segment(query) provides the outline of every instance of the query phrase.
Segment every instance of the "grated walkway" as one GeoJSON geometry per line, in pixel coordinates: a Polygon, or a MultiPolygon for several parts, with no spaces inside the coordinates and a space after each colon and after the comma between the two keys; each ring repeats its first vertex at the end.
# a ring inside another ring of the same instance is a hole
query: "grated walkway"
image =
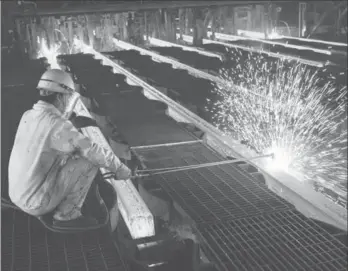
{"type": "Polygon", "coordinates": [[[10,209],[1,211],[2,220],[1,227],[2,238],[1,243],[1,270],[6,271],[84,271],[123,271],[127,270],[114,244],[110,239],[110,234],[102,231],[95,231],[82,234],[62,234],[50,232],[43,227],[39,221],[21,212],[10,209]]]}
{"type": "MultiPolygon", "coordinates": [[[[203,240],[203,248],[209,259],[218,263],[222,270],[230,271],[237,270],[257,271],[268,270],[278,271],[310,270],[316,271],[323,270],[331,271],[346,270],[347,262],[347,246],[314,222],[295,210],[293,206],[272,192],[264,185],[242,170],[236,165],[223,165],[212,167],[159,175],[151,177],[166,190],[169,195],[185,210],[196,223],[197,229],[203,240]]],[[[157,168],[179,166],[210,162],[221,161],[222,157],[202,143],[193,143],[192,145],[136,149],[137,154],[144,158],[145,165],[149,168],[157,168]]]]}

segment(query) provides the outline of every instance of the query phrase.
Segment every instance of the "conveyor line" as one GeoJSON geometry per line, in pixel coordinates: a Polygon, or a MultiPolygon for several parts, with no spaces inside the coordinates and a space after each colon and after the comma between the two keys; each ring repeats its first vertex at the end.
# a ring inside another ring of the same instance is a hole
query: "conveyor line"
{"type": "MultiPolygon", "coordinates": [[[[175,119],[176,121],[193,123],[206,134],[205,140],[219,152],[225,155],[231,155],[235,157],[248,157],[252,156],[252,152],[229,138],[223,137],[214,127],[171,99],[130,72],[103,55],[97,52],[87,45],[80,44],[82,50],[86,53],[94,54],[97,59],[101,59],[104,65],[108,65],[113,67],[114,71],[126,75],[131,84],[137,85],[143,87],[145,96],[149,98],[164,102],[169,106],[167,111],[168,115],[175,119]]],[[[298,184],[298,180],[293,176],[283,173],[269,175],[265,169],[265,165],[257,161],[252,164],[260,169],[267,180],[270,189],[295,204],[297,208],[310,217],[314,217],[335,225],[340,228],[346,229],[347,222],[345,210],[320,194],[311,189],[309,186],[298,184]]]]}
{"type": "Polygon", "coordinates": [[[1,270],[6,271],[63,271],[67,270],[72,271],[126,271],[128,270],[121,258],[118,250],[110,238],[110,234],[106,232],[97,231],[80,234],[69,235],[56,233],[51,232],[44,228],[38,220],[21,212],[12,210],[8,210],[1,213],[2,217],[1,230],[2,238],[1,257],[1,270]]]}

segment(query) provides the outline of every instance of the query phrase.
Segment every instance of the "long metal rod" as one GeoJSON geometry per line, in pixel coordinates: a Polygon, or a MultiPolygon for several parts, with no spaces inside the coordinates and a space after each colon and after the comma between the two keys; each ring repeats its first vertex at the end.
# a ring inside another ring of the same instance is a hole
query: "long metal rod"
{"type": "Polygon", "coordinates": [[[202,141],[204,140],[199,140],[199,139],[197,140],[188,141],[180,142],[169,143],[159,144],[150,145],[136,146],[130,148],[133,150],[146,149],[150,148],[167,147],[178,146],[191,144],[204,142],[202,141]]]}
{"type": "MultiPolygon", "coordinates": [[[[249,158],[219,161],[219,162],[202,163],[202,164],[191,165],[178,167],[172,167],[164,168],[152,169],[138,170],[139,173],[148,173],[148,175],[154,175],[167,173],[174,172],[182,171],[186,170],[203,168],[222,165],[229,164],[231,164],[243,162],[249,162],[249,161],[258,159],[265,158],[273,157],[275,155],[272,153],[270,154],[256,156],[249,158]]],[[[137,175],[138,177],[143,175],[137,175]]]]}
{"type": "MultiPolygon", "coordinates": [[[[205,163],[193,165],[174,167],[163,168],[151,169],[138,170],[135,175],[130,177],[130,179],[134,179],[144,177],[150,177],[156,175],[162,175],[162,174],[178,172],[190,170],[210,167],[236,163],[245,162],[250,162],[248,161],[264,158],[272,157],[275,155],[272,153],[270,154],[262,155],[249,158],[250,159],[243,159],[227,160],[216,162],[205,163]],[[140,174],[143,173],[145,174],[140,174]]],[[[115,178],[115,174],[111,172],[107,172],[103,174],[103,178],[106,179],[111,178],[115,178]]]]}

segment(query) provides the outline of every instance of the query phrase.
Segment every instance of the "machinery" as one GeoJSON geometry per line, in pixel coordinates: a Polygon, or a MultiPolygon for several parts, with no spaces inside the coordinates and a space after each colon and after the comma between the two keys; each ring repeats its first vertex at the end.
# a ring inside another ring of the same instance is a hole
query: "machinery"
{"type": "MultiPolygon", "coordinates": [[[[175,81],[178,75],[195,77],[189,82],[214,81],[217,77],[179,61],[127,43],[119,37],[126,39],[128,22],[121,16],[102,16],[104,23],[119,20],[116,24],[105,23],[105,27],[87,28],[93,24],[93,10],[106,11],[110,6],[91,3],[83,9],[90,15],[77,16],[80,21],[68,20],[60,25],[51,18],[59,17],[59,9],[41,9],[35,14],[36,3],[21,1],[22,10],[14,9],[15,18],[30,17],[31,32],[18,21],[7,24],[14,34],[13,40],[4,48],[2,58],[3,64],[2,85],[3,117],[2,156],[4,169],[8,159],[19,120],[24,111],[29,109],[38,97],[35,85],[44,70],[56,65],[72,74],[80,89],[81,99],[76,100],[73,117],[82,116],[88,121],[78,127],[82,132],[103,146],[117,152],[117,146],[125,146],[131,155],[123,160],[133,170],[134,178],[117,182],[112,175],[102,169],[86,200],[84,211],[98,218],[100,224],[97,229],[84,229],[62,232],[54,232],[50,216],[33,218],[14,208],[7,196],[7,171],[2,170],[2,270],[109,271],[113,270],[138,271],[268,270],[341,270],[345,267],[346,233],[340,207],[329,205],[320,195],[315,199],[326,205],[325,211],[307,201],[315,192],[305,191],[308,198],[296,194],[294,187],[288,188],[260,169],[260,164],[253,163],[247,150],[249,159],[244,159],[232,147],[239,145],[222,137],[211,124],[182,105],[179,99],[173,98],[171,90],[156,85],[151,78],[141,78],[140,69],[168,70],[170,80],[175,81]],[[327,222],[334,221],[341,229],[328,227],[311,218],[315,217],[327,222]],[[104,123],[115,123],[110,137],[106,136],[104,123]],[[77,39],[73,33],[79,33],[80,49],[75,51],[71,42],[77,39]],[[58,42],[68,53],[61,55],[53,50],[58,42]],[[102,54],[101,51],[113,51],[116,43],[123,45],[125,50],[102,54]],[[97,50],[91,46],[92,38],[103,45],[97,50]],[[119,36],[101,35],[116,30],[119,36]],[[46,30],[41,27],[42,20],[49,26],[46,30]],[[134,67],[122,66],[128,60],[134,67]],[[48,39],[47,45],[37,35],[48,39]],[[170,73],[171,69],[181,70],[176,74],[170,73]],[[31,61],[28,56],[35,56],[31,61]]],[[[115,11],[141,10],[145,5],[148,9],[181,7],[179,2],[140,1],[140,3],[112,5],[115,11]]],[[[63,6],[60,10],[67,16],[78,14],[81,7],[63,6]]],[[[203,55],[225,61],[221,55],[190,46],[203,55]]],[[[186,1],[183,8],[205,6],[204,2],[186,1]]],[[[183,96],[194,99],[189,86],[183,96]]],[[[164,12],[161,16],[169,22],[171,14],[164,12]]],[[[295,179],[288,177],[287,182],[293,186],[295,179]]],[[[210,4],[225,5],[220,0],[210,4]]],[[[147,19],[135,16],[134,21],[147,19]]],[[[151,43],[160,39],[149,38],[151,43]]]]}

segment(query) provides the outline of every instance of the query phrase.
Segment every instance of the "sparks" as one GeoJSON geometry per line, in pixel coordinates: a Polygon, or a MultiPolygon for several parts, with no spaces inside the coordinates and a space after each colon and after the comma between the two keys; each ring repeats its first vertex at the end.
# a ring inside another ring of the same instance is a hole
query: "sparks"
{"type": "Polygon", "coordinates": [[[235,51],[233,57],[237,64],[230,70],[220,70],[220,76],[229,83],[215,85],[216,100],[209,102],[215,125],[226,134],[240,141],[245,143],[259,153],[274,153],[274,159],[269,161],[269,169],[274,170],[291,170],[302,173],[304,180],[312,184],[324,181],[329,185],[337,187],[346,192],[347,174],[347,123],[346,106],[347,90],[346,86],[338,88],[325,77],[325,82],[318,76],[318,71],[314,71],[302,64],[295,64],[284,60],[270,61],[260,56],[255,59],[248,55],[246,60],[240,51],[235,51]],[[239,91],[243,89],[248,91],[239,91]]]}
{"type": "Polygon", "coordinates": [[[55,44],[48,47],[47,42],[43,37],[41,40],[38,38],[39,50],[38,54],[38,58],[45,57],[50,65],[52,69],[60,69],[60,67],[57,60],[57,56],[59,55],[60,44],[55,44]]]}

